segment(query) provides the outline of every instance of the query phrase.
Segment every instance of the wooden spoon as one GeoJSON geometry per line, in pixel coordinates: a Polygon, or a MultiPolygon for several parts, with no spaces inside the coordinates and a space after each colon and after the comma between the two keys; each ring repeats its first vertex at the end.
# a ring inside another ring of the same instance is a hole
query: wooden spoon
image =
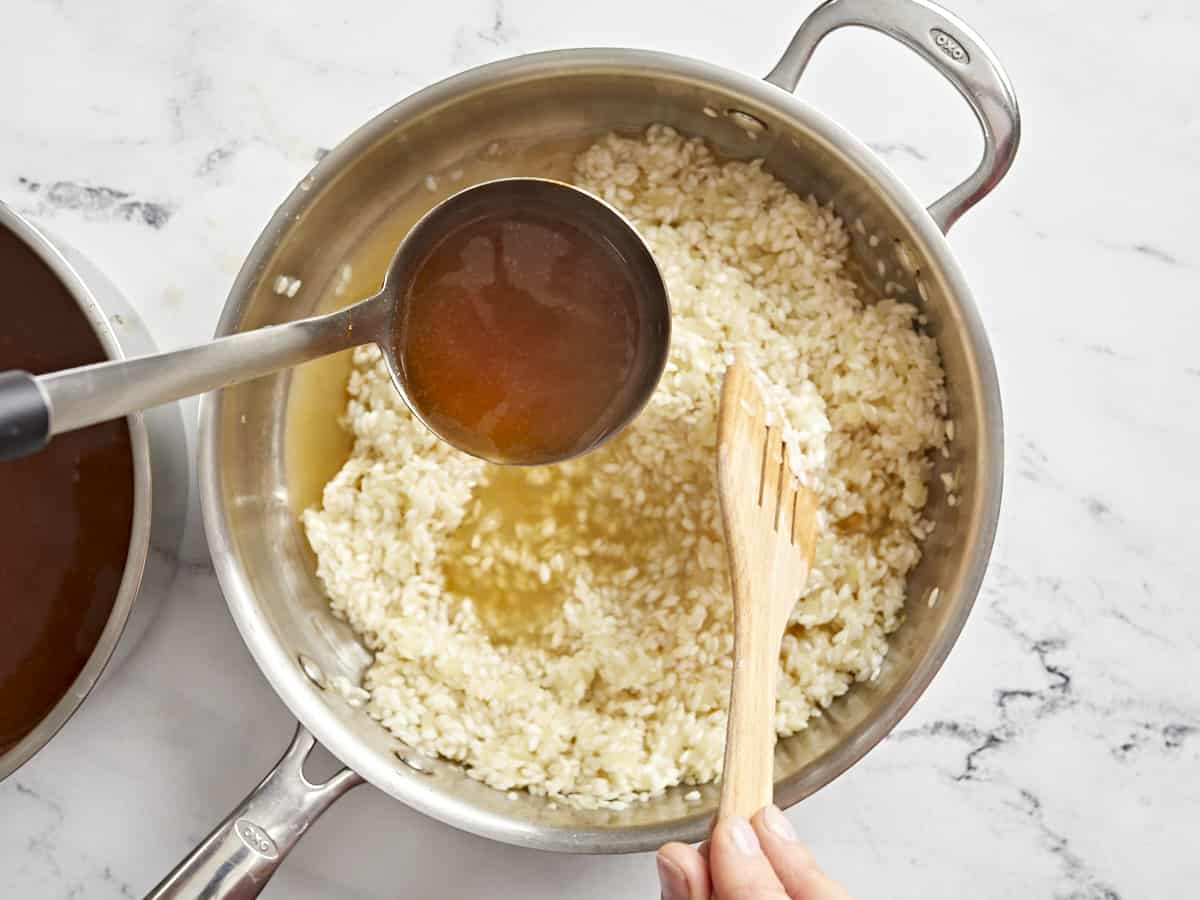
{"type": "Polygon", "coordinates": [[[816,500],[810,490],[799,482],[787,463],[780,422],[768,426],[765,399],[741,352],[726,372],[720,404],[718,434],[718,485],[732,579],[735,625],[733,674],[718,820],[734,816],[749,817],[772,802],[775,705],[781,642],[791,610],[799,597],[811,567],[816,537],[816,500]]]}

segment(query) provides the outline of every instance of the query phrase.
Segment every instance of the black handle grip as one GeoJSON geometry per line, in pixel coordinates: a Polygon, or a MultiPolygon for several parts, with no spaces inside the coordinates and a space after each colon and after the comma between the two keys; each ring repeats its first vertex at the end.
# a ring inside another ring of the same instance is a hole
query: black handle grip
{"type": "Polygon", "coordinates": [[[50,436],[50,409],[45,396],[32,375],[21,371],[0,372],[0,460],[11,459],[31,454],[45,446],[50,436]]]}

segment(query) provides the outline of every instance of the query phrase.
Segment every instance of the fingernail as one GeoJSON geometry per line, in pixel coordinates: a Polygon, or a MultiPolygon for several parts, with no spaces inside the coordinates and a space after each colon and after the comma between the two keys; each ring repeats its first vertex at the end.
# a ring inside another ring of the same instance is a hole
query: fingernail
{"type": "Polygon", "coordinates": [[[656,858],[660,882],[662,900],[689,900],[690,894],[686,878],[682,870],[676,864],[661,856],[656,858]]]}
{"type": "Polygon", "coordinates": [[[756,835],[750,823],[744,817],[731,817],[727,822],[734,845],[744,855],[750,857],[757,856],[762,852],[756,835]]]}
{"type": "Polygon", "coordinates": [[[778,837],[787,841],[794,841],[797,837],[795,830],[790,822],[776,806],[770,805],[764,808],[764,819],[767,828],[778,837]]]}

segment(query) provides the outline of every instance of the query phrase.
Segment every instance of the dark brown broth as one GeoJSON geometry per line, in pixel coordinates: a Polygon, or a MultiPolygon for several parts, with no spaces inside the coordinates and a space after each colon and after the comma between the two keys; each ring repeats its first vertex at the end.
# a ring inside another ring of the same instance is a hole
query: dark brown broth
{"type": "MultiPolygon", "coordinates": [[[[133,517],[134,485],[132,453],[128,425],[123,419],[55,437],[47,447],[27,458],[0,462],[0,592],[0,754],[9,748],[37,725],[68,690],[93,651],[114,605],[126,561],[133,517]]],[[[0,288],[4,311],[0,331],[0,370],[21,369],[37,374],[105,360],[105,352],[80,309],[49,268],[8,230],[0,227],[0,288]]]]}

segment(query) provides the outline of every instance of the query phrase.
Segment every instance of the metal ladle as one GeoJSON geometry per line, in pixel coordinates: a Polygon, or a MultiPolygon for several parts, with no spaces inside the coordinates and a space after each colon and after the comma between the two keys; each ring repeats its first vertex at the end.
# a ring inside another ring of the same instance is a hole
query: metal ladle
{"type": "Polygon", "coordinates": [[[67,432],[192,395],[218,389],[369,342],[379,345],[396,388],[413,414],[442,439],[460,446],[428,421],[408,393],[405,372],[391,339],[403,322],[408,289],[422,261],[445,235],[482,214],[499,208],[553,211],[610,243],[631,270],[640,326],[629,376],[583,443],[551,459],[503,459],[508,464],[552,463],[591,450],[623,429],[641,410],[660,379],[669,349],[670,315],[666,289],[657,266],[639,234],[615,209],[591,194],[564,183],[536,178],[505,178],[482,183],[457,192],[426,213],[406,235],[391,261],[380,292],[339,311],[224,337],[203,345],[125,360],[105,362],[37,376],[19,371],[0,372],[0,460],[26,455],[43,447],[52,435],[67,432]]]}

